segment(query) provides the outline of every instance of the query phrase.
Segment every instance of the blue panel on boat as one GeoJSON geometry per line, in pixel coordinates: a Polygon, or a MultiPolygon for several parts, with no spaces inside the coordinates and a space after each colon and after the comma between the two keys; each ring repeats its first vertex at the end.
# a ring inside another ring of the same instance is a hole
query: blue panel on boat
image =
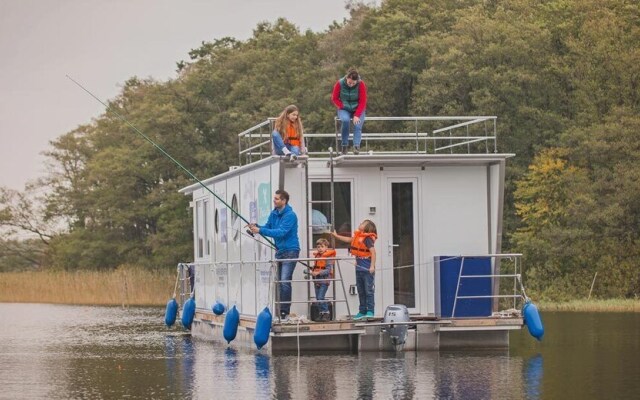
{"type": "Polygon", "coordinates": [[[458,292],[458,300],[455,301],[459,275],[465,276],[474,275],[492,275],[491,257],[465,257],[437,256],[436,261],[436,277],[440,277],[435,284],[439,284],[439,301],[440,305],[438,315],[442,317],[484,317],[492,315],[492,298],[461,299],[460,296],[488,296],[492,294],[492,281],[491,277],[475,278],[461,277],[458,292]],[[454,300],[455,302],[455,316],[454,313],[454,300]],[[462,274],[459,273],[462,266],[462,274]]]}

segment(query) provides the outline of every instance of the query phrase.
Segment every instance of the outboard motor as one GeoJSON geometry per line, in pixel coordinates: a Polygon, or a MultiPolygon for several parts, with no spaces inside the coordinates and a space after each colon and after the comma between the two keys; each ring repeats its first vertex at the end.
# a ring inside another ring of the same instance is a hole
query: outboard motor
{"type": "Polygon", "coordinates": [[[406,306],[398,304],[388,306],[385,310],[383,321],[384,324],[388,324],[383,329],[389,336],[392,343],[396,351],[401,351],[405,344],[408,332],[408,322],[410,322],[409,312],[406,306]],[[401,322],[404,324],[394,325],[393,322],[401,322]]]}

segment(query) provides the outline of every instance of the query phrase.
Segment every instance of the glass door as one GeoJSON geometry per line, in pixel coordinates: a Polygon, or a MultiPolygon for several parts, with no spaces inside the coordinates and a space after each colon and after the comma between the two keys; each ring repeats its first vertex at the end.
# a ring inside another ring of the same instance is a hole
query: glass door
{"type": "Polygon", "coordinates": [[[417,269],[415,265],[416,255],[415,241],[416,213],[416,180],[411,178],[395,179],[389,178],[389,187],[391,202],[391,219],[390,224],[391,230],[390,241],[388,245],[388,254],[391,258],[393,269],[393,300],[395,304],[402,304],[415,311],[416,305],[416,293],[417,269]]]}

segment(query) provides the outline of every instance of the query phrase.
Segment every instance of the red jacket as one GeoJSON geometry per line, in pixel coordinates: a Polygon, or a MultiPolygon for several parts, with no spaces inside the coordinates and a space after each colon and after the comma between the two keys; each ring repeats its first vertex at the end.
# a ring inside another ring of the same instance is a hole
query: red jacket
{"type": "MultiPolygon", "coordinates": [[[[360,80],[359,82],[358,99],[358,105],[353,115],[360,117],[362,113],[366,108],[367,98],[367,89],[364,81],[360,80]]],[[[340,98],[340,93],[341,89],[340,80],[338,80],[334,86],[332,94],[332,101],[339,110],[344,108],[344,105],[340,98]]]]}

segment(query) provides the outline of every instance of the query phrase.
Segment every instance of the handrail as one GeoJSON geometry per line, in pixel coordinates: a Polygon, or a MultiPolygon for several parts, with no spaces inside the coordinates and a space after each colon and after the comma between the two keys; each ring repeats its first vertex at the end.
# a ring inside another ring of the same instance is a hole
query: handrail
{"type": "Polygon", "coordinates": [[[494,299],[507,298],[513,298],[513,308],[516,308],[518,299],[526,299],[526,295],[521,281],[522,276],[517,267],[523,268],[519,263],[522,253],[507,253],[505,254],[464,255],[456,256],[462,259],[458,273],[458,278],[452,311],[451,318],[455,318],[457,302],[460,299],[473,299],[490,298],[494,299]],[[495,286],[492,282],[492,295],[483,295],[465,296],[459,295],[460,288],[462,279],[472,279],[474,278],[495,278],[499,279],[506,278],[514,278],[513,294],[504,294],[504,295],[493,293],[495,286]],[[514,272],[511,274],[505,274],[499,273],[495,274],[471,275],[463,275],[464,263],[465,259],[476,258],[485,257],[493,258],[496,264],[494,267],[494,271],[500,268],[500,260],[505,259],[513,260],[514,264],[514,272]],[[520,293],[517,292],[520,288],[520,293]]]}
{"type": "MultiPolygon", "coordinates": [[[[212,264],[251,264],[268,263],[272,263],[276,262],[283,261],[283,259],[274,259],[270,260],[247,260],[225,261],[216,261],[212,264]]],[[[329,260],[333,261],[348,260],[352,259],[354,257],[323,257],[323,260],[329,260]]],[[[305,261],[317,261],[317,258],[313,257],[314,258],[296,258],[286,259],[286,261],[294,261],[298,262],[305,261]]]]}
{"type": "Polygon", "coordinates": [[[470,125],[476,123],[488,120],[492,118],[497,118],[495,117],[481,117],[465,122],[442,128],[432,131],[433,134],[461,127],[470,125]]]}
{"type": "MultiPolygon", "coordinates": [[[[408,152],[415,154],[434,154],[440,151],[449,150],[452,154],[455,149],[458,154],[467,154],[497,152],[497,116],[431,116],[375,117],[366,117],[365,130],[362,134],[362,152],[374,151],[386,154],[403,154],[408,152]],[[384,132],[376,131],[366,132],[367,127],[378,122],[399,123],[413,122],[413,128],[403,125],[394,131],[384,132]],[[399,149],[397,145],[392,146],[386,144],[406,142],[411,139],[413,150],[399,149]],[[481,142],[485,142],[487,146],[477,145],[481,142]],[[441,126],[448,121],[453,124],[441,126]],[[429,124],[437,124],[433,128],[429,124]],[[463,130],[462,134],[458,133],[463,130]]],[[[239,158],[240,165],[264,158],[272,155],[271,132],[275,118],[270,118],[238,134],[239,158]],[[269,129],[265,132],[267,125],[269,129]]],[[[322,139],[333,138],[335,143],[330,146],[337,148],[340,136],[338,118],[334,117],[335,132],[305,132],[305,140],[309,148],[313,148],[307,153],[312,156],[325,157],[330,156],[326,144],[322,139]],[[314,140],[321,142],[314,150],[314,140]]]]}
{"type": "Polygon", "coordinates": [[[192,274],[194,273],[193,269],[194,263],[178,263],[177,268],[178,282],[177,301],[181,307],[189,297],[192,296],[194,289],[192,283],[192,274]]]}
{"type": "MultiPolygon", "coordinates": [[[[304,301],[297,300],[287,301],[280,301],[276,299],[273,300],[273,305],[277,305],[285,303],[293,304],[302,303],[311,304],[324,302],[333,304],[340,303],[345,303],[348,315],[351,315],[351,313],[344,285],[340,264],[340,260],[348,260],[352,257],[337,257],[322,257],[326,261],[335,261],[334,267],[339,277],[333,278],[320,278],[325,282],[334,282],[334,289],[336,281],[342,284],[344,299],[338,299],[334,290],[334,297],[325,299],[321,301],[308,299],[304,301]]],[[[273,266],[278,262],[284,260],[275,259],[270,260],[245,260],[223,261],[216,261],[212,263],[214,266],[221,265],[236,265],[240,267],[246,264],[269,264],[273,266]]],[[[276,293],[278,293],[279,287],[279,283],[287,282],[292,283],[298,283],[313,282],[313,279],[300,279],[282,280],[272,279],[270,283],[275,285],[276,293]]],[[[318,259],[314,257],[299,257],[285,260],[306,263],[317,261],[318,259]]],[[[308,264],[304,267],[310,268],[308,264]]],[[[276,298],[280,298],[277,294],[276,298]]]]}
{"type": "Polygon", "coordinates": [[[267,119],[267,120],[252,127],[238,134],[239,137],[245,136],[247,134],[258,128],[260,128],[270,123],[271,121],[271,119],[267,119]]]}

